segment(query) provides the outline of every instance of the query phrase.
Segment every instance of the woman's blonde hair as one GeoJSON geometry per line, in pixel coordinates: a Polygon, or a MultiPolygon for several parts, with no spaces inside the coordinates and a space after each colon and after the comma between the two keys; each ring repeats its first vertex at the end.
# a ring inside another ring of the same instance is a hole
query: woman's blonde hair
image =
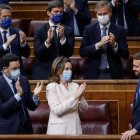
{"type": "Polygon", "coordinates": [[[51,76],[48,81],[48,83],[54,82],[59,83],[60,81],[60,75],[62,74],[66,63],[69,62],[71,63],[70,59],[66,57],[62,56],[60,57],[58,57],[53,61],[51,69],[51,76]]]}

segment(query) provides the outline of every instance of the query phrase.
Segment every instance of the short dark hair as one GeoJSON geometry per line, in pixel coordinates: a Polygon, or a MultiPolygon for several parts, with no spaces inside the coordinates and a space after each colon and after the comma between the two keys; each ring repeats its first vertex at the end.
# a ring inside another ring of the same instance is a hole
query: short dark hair
{"type": "Polygon", "coordinates": [[[138,60],[140,60],[140,52],[137,53],[133,55],[133,59],[138,60]]]}
{"type": "Polygon", "coordinates": [[[12,11],[12,9],[9,5],[5,4],[0,4],[0,13],[1,15],[1,11],[4,9],[8,9],[6,10],[12,11]]]}
{"type": "Polygon", "coordinates": [[[103,7],[106,6],[107,6],[110,12],[112,12],[112,8],[111,3],[107,0],[100,0],[102,1],[98,1],[95,7],[95,11],[96,13],[98,9],[103,7]]]}
{"type": "Polygon", "coordinates": [[[1,63],[0,61],[1,65],[1,69],[4,67],[9,67],[10,62],[17,61],[19,61],[19,57],[11,53],[8,53],[1,58],[1,63]]]}
{"type": "Polygon", "coordinates": [[[58,8],[62,7],[63,8],[64,7],[64,3],[60,0],[53,0],[49,2],[47,7],[46,11],[49,11],[50,12],[53,8],[60,7],[58,8]]]}

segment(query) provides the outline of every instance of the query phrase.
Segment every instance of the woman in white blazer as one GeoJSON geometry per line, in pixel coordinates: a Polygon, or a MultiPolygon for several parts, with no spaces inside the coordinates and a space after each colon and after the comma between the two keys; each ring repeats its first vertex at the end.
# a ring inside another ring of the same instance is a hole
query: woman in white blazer
{"type": "Polygon", "coordinates": [[[72,134],[82,134],[81,122],[80,121],[78,111],[82,111],[87,110],[88,106],[87,102],[86,101],[83,96],[86,87],[86,83],[81,84],[80,86],[76,83],[71,81],[72,73],[72,65],[69,59],[65,57],[57,57],[53,62],[51,71],[53,76],[49,79],[49,83],[46,88],[46,95],[50,109],[50,114],[48,124],[47,134],[55,134],[59,135],[72,134]]]}

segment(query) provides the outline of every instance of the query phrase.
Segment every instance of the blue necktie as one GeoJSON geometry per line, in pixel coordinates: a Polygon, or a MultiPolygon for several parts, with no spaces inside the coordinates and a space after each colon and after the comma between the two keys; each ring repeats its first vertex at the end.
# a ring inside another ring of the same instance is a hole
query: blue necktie
{"type": "Polygon", "coordinates": [[[7,42],[7,38],[6,33],[7,35],[7,31],[3,31],[3,43],[6,43],[7,42]]]}

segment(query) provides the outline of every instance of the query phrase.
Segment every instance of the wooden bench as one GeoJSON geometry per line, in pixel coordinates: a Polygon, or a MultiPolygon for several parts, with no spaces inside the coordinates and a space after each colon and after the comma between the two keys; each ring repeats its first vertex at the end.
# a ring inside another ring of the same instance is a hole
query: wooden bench
{"type": "MultiPolygon", "coordinates": [[[[132,55],[140,51],[140,37],[127,37],[129,51],[130,53],[130,55],[132,55]]],[[[81,42],[82,37],[75,37],[75,43],[74,52],[73,56],[79,56],[79,50],[81,42]]],[[[34,43],[34,38],[33,37],[29,37],[28,36],[27,41],[31,49],[31,55],[29,56],[34,57],[34,49],[33,45],[34,47],[33,41],[34,43]]]]}

